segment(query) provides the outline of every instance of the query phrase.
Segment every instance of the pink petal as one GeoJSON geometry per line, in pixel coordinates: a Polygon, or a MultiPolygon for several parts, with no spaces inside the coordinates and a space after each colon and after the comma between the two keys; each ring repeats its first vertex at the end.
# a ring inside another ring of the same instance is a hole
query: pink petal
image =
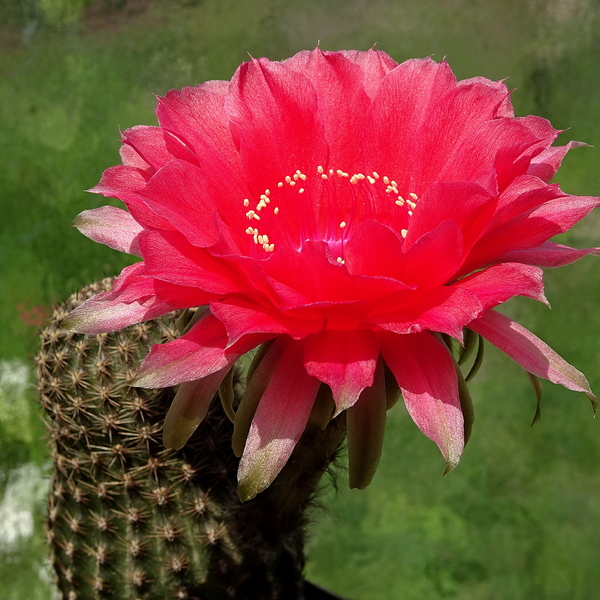
{"type": "Polygon", "coordinates": [[[230,346],[246,335],[253,333],[266,333],[281,334],[285,333],[297,340],[320,331],[323,326],[323,318],[311,319],[304,319],[292,318],[271,307],[263,306],[236,298],[232,298],[224,301],[213,300],[210,304],[211,312],[226,326],[230,346]]]}
{"type": "Polygon", "coordinates": [[[461,230],[466,248],[472,245],[494,213],[496,206],[495,198],[482,187],[474,183],[466,182],[454,182],[452,183],[435,183],[430,186],[419,200],[410,221],[410,225],[407,230],[406,243],[407,249],[425,234],[436,229],[440,224],[447,220],[455,222],[461,230]]]}
{"type": "Polygon", "coordinates": [[[496,262],[517,262],[544,267],[559,267],[574,262],[587,255],[600,255],[600,248],[576,249],[552,241],[548,241],[534,248],[521,250],[510,251],[495,258],[496,262]]]}
{"type": "Polygon", "coordinates": [[[175,232],[146,230],[140,235],[139,242],[140,250],[144,258],[147,272],[155,278],[181,286],[194,287],[215,294],[223,294],[241,290],[252,286],[245,285],[245,277],[240,272],[235,265],[225,259],[213,257],[206,249],[193,246],[182,236],[175,232]]]}
{"type": "Polygon", "coordinates": [[[252,422],[238,471],[238,492],[242,501],[249,500],[269,486],[286,463],[305,428],[318,390],[321,384],[319,380],[308,375],[303,365],[303,344],[288,339],[277,339],[271,351],[281,352],[279,364],[262,397],[252,422]]]}
{"type": "Polygon", "coordinates": [[[135,220],[145,227],[152,227],[162,229],[174,229],[168,222],[151,211],[145,203],[140,193],[146,186],[147,181],[154,172],[146,173],[137,168],[129,166],[115,166],[105,170],[99,183],[87,191],[110,197],[118,198],[124,202],[135,220]]]}
{"type": "Polygon", "coordinates": [[[588,145],[582,142],[572,141],[564,146],[552,147],[548,148],[533,158],[528,169],[527,173],[538,177],[548,183],[554,176],[560,166],[563,159],[567,152],[573,148],[588,145]]]}
{"type": "Polygon", "coordinates": [[[461,408],[454,362],[446,346],[427,332],[409,335],[382,334],[381,339],[384,360],[394,375],[402,392],[409,414],[423,433],[437,444],[447,463],[446,473],[458,464],[464,447],[464,422],[461,408]]]}
{"type": "Polygon", "coordinates": [[[403,270],[399,277],[406,285],[417,285],[425,289],[431,289],[444,284],[451,280],[463,262],[463,252],[464,242],[462,233],[458,225],[453,221],[448,219],[442,222],[439,226],[420,237],[407,251],[403,270]]]}
{"type": "Polygon", "coordinates": [[[137,240],[139,233],[144,229],[127,211],[111,206],[104,206],[99,208],[81,212],[72,223],[82,234],[96,242],[104,244],[111,248],[141,257],[137,240]]]}
{"type": "Polygon", "coordinates": [[[318,102],[315,90],[308,78],[281,63],[271,62],[263,58],[242,64],[232,79],[225,105],[230,121],[230,128],[242,159],[251,192],[257,197],[267,189],[274,189],[278,182],[300,170],[306,174],[312,174],[318,165],[326,165],[327,155],[323,124],[317,119],[318,102]]]}
{"type": "Polygon", "coordinates": [[[336,415],[354,404],[363,390],[373,384],[373,378],[380,350],[378,338],[373,331],[365,330],[324,330],[317,334],[309,336],[305,341],[304,362],[306,370],[309,374],[330,386],[336,406],[336,415]]]}
{"type": "Polygon", "coordinates": [[[369,485],[376,471],[382,452],[386,420],[386,392],[385,379],[382,361],[379,361],[374,374],[372,387],[364,389],[355,403],[348,410],[347,416],[349,477],[349,488],[365,489],[369,485]]]}
{"type": "MultiPolygon", "coordinates": [[[[169,387],[183,382],[199,380],[228,367],[236,361],[245,350],[226,350],[228,340],[225,328],[221,322],[213,316],[209,314],[196,324],[183,336],[171,342],[154,345],[142,364],[133,385],[138,387],[153,388],[169,387]]],[[[257,344],[251,344],[247,349],[253,348],[257,344]]]]}
{"type": "Polygon", "coordinates": [[[212,400],[229,369],[227,367],[198,380],[185,382],[180,386],[166,415],[163,428],[163,442],[166,447],[178,450],[183,447],[205,417],[212,400]]]}
{"type": "Polygon", "coordinates": [[[207,247],[218,241],[219,233],[213,214],[216,208],[212,200],[205,192],[205,180],[200,169],[192,164],[179,160],[172,160],[158,171],[149,181],[142,193],[145,202],[152,211],[168,222],[192,244],[201,247],[207,247]]]}
{"type": "Polygon", "coordinates": [[[163,300],[157,298],[154,287],[154,280],[145,274],[143,262],[125,268],[120,275],[114,282],[112,291],[96,294],[76,308],[62,321],[61,326],[66,329],[77,332],[95,335],[101,333],[116,331],[132,324],[160,317],[177,308],[163,300]]]}
{"type": "Polygon", "coordinates": [[[514,217],[502,225],[494,229],[481,238],[473,249],[463,270],[476,268],[481,265],[491,262],[499,255],[518,250],[533,248],[542,244],[551,237],[566,231],[583,218],[594,208],[600,205],[600,198],[590,197],[565,196],[547,202],[533,209],[514,217]]]}
{"type": "Polygon", "coordinates": [[[539,377],[545,378],[554,383],[560,384],[569,389],[585,393],[595,406],[596,398],[592,392],[584,375],[563,359],[545,343],[524,327],[505,316],[493,310],[489,310],[481,317],[470,323],[468,327],[481,335],[506,354],[527,371],[539,377]]]}
{"type": "Polygon", "coordinates": [[[517,295],[530,297],[547,304],[547,300],[543,292],[543,271],[537,267],[514,263],[505,263],[485,269],[458,281],[452,286],[465,290],[469,290],[477,296],[485,309],[491,308],[517,295]]]}
{"type": "Polygon", "coordinates": [[[423,290],[390,295],[379,302],[373,304],[372,312],[367,322],[377,324],[382,328],[400,334],[416,333],[427,330],[445,333],[460,340],[462,339],[462,328],[474,318],[480,315],[483,310],[483,305],[474,293],[452,286],[443,286],[433,290],[423,290]]]}
{"type": "MultiPolygon", "coordinates": [[[[362,125],[370,100],[365,91],[364,72],[360,65],[338,52],[323,52],[318,48],[312,51],[304,51],[287,60],[283,64],[309,79],[317,94],[318,102],[318,115],[324,126],[326,139],[329,147],[329,164],[339,169],[352,169],[356,163],[362,139],[356,133],[362,125]]],[[[380,62],[374,56],[373,61],[380,62]]]]}
{"type": "MultiPolygon", "coordinates": [[[[141,159],[155,172],[168,162],[174,158],[180,158],[195,162],[195,156],[172,134],[165,130],[159,127],[149,126],[137,126],[128,129],[122,133],[122,140],[124,147],[128,147],[138,154],[141,159]],[[171,141],[167,146],[167,140],[171,141]]],[[[131,154],[129,153],[128,158],[131,162],[131,154]]]]}

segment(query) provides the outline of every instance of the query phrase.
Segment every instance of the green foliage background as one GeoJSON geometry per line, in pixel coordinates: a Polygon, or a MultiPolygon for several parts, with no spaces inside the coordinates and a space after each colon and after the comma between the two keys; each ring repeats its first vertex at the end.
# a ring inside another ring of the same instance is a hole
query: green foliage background
{"type": "MultiPolygon", "coordinates": [[[[280,60],[306,47],[369,49],[374,43],[399,61],[416,56],[446,57],[460,79],[477,75],[508,80],[518,114],[540,114],[567,131],[562,137],[600,146],[599,7],[591,0],[186,0],[30,0],[0,0],[0,362],[0,488],[0,518],[8,509],[9,491],[25,464],[45,468],[46,456],[33,393],[26,385],[37,343],[36,316],[80,287],[103,276],[116,274],[129,259],[84,238],[68,226],[79,211],[105,204],[105,199],[82,192],[96,183],[105,168],[118,162],[118,128],[155,123],[153,94],[211,79],[228,79],[249,53],[280,60]],[[10,377],[24,365],[28,368],[18,384],[10,377]]],[[[600,506],[599,430],[584,396],[546,384],[542,421],[529,429],[536,405],[526,377],[510,360],[489,348],[484,366],[472,385],[477,421],[460,467],[442,479],[443,462],[435,446],[419,433],[399,404],[390,413],[384,457],[373,485],[366,492],[347,491],[343,469],[338,473],[339,491],[327,492],[328,513],[315,517],[310,546],[309,578],[355,600],[502,600],[596,600],[600,589],[599,550],[600,506]]],[[[596,259],[591,258],[547,274],[547,295],[554,309],[519,300],[508,304],[506,310],[587,374],[593,388],[599,392],[600,278],[596,259]]],[[[42,531],[43,490],[29,487],[27,493],[36,524],[32,536],[22,535],[13,546],[0,546],[1,596],[7,600],[44,600],[51,597],[42,531]]],[[[599,150],[583,147],[569,154],[557,179],[568,193],[600,195],[599,150]]],[[[592,215],[564,238],[577,247],[600,245],[599,215],[592,215]]]]}

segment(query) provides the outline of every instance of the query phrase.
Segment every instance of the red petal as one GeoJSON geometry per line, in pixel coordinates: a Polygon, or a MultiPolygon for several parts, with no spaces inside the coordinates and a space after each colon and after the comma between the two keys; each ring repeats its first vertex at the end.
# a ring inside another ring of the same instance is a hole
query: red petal
{"type": "Polygon", "coordinates": [[[437,444],[447,463],[447,472],[458,464],[464,447],[464,422],[460,404],[456,372],[453,360],[446,346],[427,332],[405,335],[383,334],[381,338],[383,358],[394,375],[402,392],[409,413],[422,432],[437,444]]]}
{"type": "Polygon", "coordinates": [[[156,214],[167,221],[192,244],[201,247],[206,247],[215,243],[219,237],[219,233],[213,214],[216,208],[212,200],[205,192],[205,180],[200,170],[192,164],[179,160],[173,160],[158,171],[150,180],[143,191],[145,202],[156,214]]]}
{"type": "Polygon", "coordinates": [[[303,365],[303,344],[288,339],[277,339],[270,352],[281,352],[279,364],[262,397],[252,422],[238,471],[239,495],[243,501],[249,500],[269,486],[286,463],[305,428],[320,384],[319,380],[308,375],[303,365]]]}
{"type": "Polygon", "coordinates": [[[372,314],[367,321],[371,323],[378,324],[381,328],[401,334],[416,333],[426,330],[435,331],[448,334],[460,340],[462,339],[462,328],[474,318],[480,315],[483,310],[483,305],[474,293],[454,287],[443,286],[434,290],[425,290],[391,295],[374,304],[372,310],[372,314]]]}
{"type": "Polygon", "coordinates": [[[373,384],[373,378],[380,350],[378,339],[374,332],[367,330],[324,330],[318,334],[309,336],[305,341],[304,364],[307,372],[331,387],[336,407],[336,415],[354,404],[363,390],[373,384]]]}
{"type": "Polygon", "coordinates": [[[493,310],[489,310],[481,317],[470,323],[468,327],[481,335],[506,354],[526,370],[531,373],[572,390],[583,392],[595,403],[596,398],[591,391],[585,376],[563,359],[545,343],[524,327],[505,316],[493,310]]]}
{"type": "Polygon", "coordinates": [[[272,189],[287,176],[293,176],[297,169],[306,174],[313,174],[317,166],[326,164],[327,154],[323,126],[316,116],[318,112],[317,96],[314,88],[307,78],[281,63],[271,62],[264,58],[242,64],[232,79],[226,102],[226,110],[230,119],[230,127],[241,156],[250,190],[257,199],[267,189],[272,189]]]}
{"type": "MultiPolygon", "coordinates": [[[[362,139],[355,133],[362,128],[365,115],[370,99],[365,91],[364,71],[358,64],[339,52],[323,52],[318,48],[313,51],[304,51],[287,60],[283,64],[309,79],[317,94],[318,104],[318,116],[324,126],[324,132],[329,148],[329,163],[321,165],[326,168],[330,165],[337,169],[350,170],[355,168],[362,139]]],[[[374,56],[373,61],[380,62],[374,56]]]]}
{"type": "Polygon", "coordinates": [[[253,333],[266,333],[281,334],[285,333],[297,340],[320,331],[323,325],[323,318],[311,319],[301,319],[290,317],[274,309],[237,298],[233,298],[222,301],[213,300],[210,304],[211,311],[226,327],[230,346],[246,335],[253,333]]]}
{"type": "Polygon", "coordinates": [[[245,279],[235,265],[225,259],[213,257],[207,250],[190,245],[184,237],[175,232],[165,232],[146,230],[140,235],[139,243],[142,254],[144,258],[147,272],[155,278],[182,286],[193,287],[215,294],[222,294],[242,290],[248,287],[245,283],[245,279]]]}
{"type": "Polygon", "coordinates": [[[76,218],[73,224],[82,234],[96,242],[104,244],[111,248],[130,254],[141,256],[137,240],[139,233],[144,229],[127,211],[111,206],[104,206],[99,208],[81,212],[76,218]]]}

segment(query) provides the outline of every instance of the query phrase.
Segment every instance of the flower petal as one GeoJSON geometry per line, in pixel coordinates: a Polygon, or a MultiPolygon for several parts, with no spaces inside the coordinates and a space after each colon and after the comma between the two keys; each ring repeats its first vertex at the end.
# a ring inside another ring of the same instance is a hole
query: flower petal
{"type": "Polygon", "coordinates": [[[308,337],[305,342],[304,363],[307,373],[331,387],[336,407],[335,416],[355,403],[364,389],[373,385],[373,378],[380,350],[378,339],[374,332],[367,330],[324,330],[320,333],[308,337]]]}
{"type": "MultiPolygon", "coordinates": [[[[230,366],[247,350],[238,351],[234,350],[226,351],[228,340],[224,325],[210,313],[197,323],[183,336],[171,342],[154,345],[142,364],[133,385],[139,387],[154,388],[169,387],[183,382],[198,380],[230,366]]],[[[249,349],[257,345],[250,342],[249,349]]]]}
{"type": "Polygon", "coordinates": [[[75,332],[95,335],[102,333],[116,331],[130,325],[162,316],[178,307],[156,297],[154,279],[146,275],[144,263],[137,263],[124,269],[113,284],[113,289],[109,292],[103,292],[93,296],[74,309],[61,323],[61,327],[75,332]]]}
{"type": "Polygon", "coordinates": [[[271,350],[277,348],[281,353],[280,361],[261,399],[253,419],[238,470],[238,493],[243,502],[250,499],[270,485],[287,461],[306,426],[320,384],[319,380],[308,375],[303,365],[303,344],[287,339],[278,339],[271,350]]]}
{"type": "Polygon", "coordinates": [[[470,291],[478,297],[485,309],[491,308],[517,295],[526,296],[548,304],[543,291],[543,271],[537,267],[515,263],[504,263],[475,273],[456,282],[452,287],[470,291]]]}
{"type": "Polygon", "coordinates": [[[464,422],[461,407],[454,361],[446,346],[427,331],[419,334],[405,335],[383,334],[381,338],[383,358],[394,375],[402,392],[408,411],[413,420],[423,433],[437,444],[446,461],[446,472],[452,470],[458,463],[463,450],[465,441],[464,422]]]}
{"type": "Polygon", "coordinates": [[[552,241],[548,241],[536,247],[529,249],[510,251],[495,258],[495,262],[518,262],[543,267],[560,267],[574,262],[587,255],[600,255],[600,248],[575,249],[552,241]]]}
{"type": "Polygon", "coordinates": [[[584,375],[563,359],[545,343],[527,329],[503,315],[493,310],[489,310],[481,317],[470,323],[468,327],[481,335],[511,358],[527,371],[537,376],[561,385],[571,390],[583,392],[588,396],[595,408],[597,401],[596,397],[592,392],[584,375]]]}
{"type": "Polygon", "coordinates": [[[141,257],[137,239],[138,235],[143,231],[143,227],[126,211],[112,206],[105,206],[98,208],[81,212],[72,223],[82,234],[96,242],[104,244],[116,250],[141,257]]]}

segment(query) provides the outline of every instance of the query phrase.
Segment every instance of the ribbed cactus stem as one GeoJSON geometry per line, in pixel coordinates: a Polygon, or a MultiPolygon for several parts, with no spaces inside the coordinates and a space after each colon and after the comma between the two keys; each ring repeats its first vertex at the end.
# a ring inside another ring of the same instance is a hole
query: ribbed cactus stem
{"type": "MultiPolygon", "coordinates": [[[[304,542],[308,508],[321,474],[328,468],[344,435],[344,423],[339,418],[323,430],[311,426],[304,435],[286,467],[268,490],[242,505],[237,495],[237,460],[231,449],[232,425],[216,397],[205,419],[182,451],[166,450],[161,441],[163,420],[175,390],[143,390],[129,385],[141,360],[152,344],[175,339],[177,313],[115,333],[90,336],[76,334],[60,329],[60,319],[93,293],[110,289],[111,280],[104,280],[77,293],[53,313],[51,323],[41,334],[41,348],[36,357],[39,396],[47,418],[48,437],[54,469],[48,503],[47,534],[56,583],[64,600],[178,600],[238,598],[256,600],[303,600],[304,542]]],[[[244,373],[235,372],[234,390],[238,399],[243,389],[244,373]]]]}

